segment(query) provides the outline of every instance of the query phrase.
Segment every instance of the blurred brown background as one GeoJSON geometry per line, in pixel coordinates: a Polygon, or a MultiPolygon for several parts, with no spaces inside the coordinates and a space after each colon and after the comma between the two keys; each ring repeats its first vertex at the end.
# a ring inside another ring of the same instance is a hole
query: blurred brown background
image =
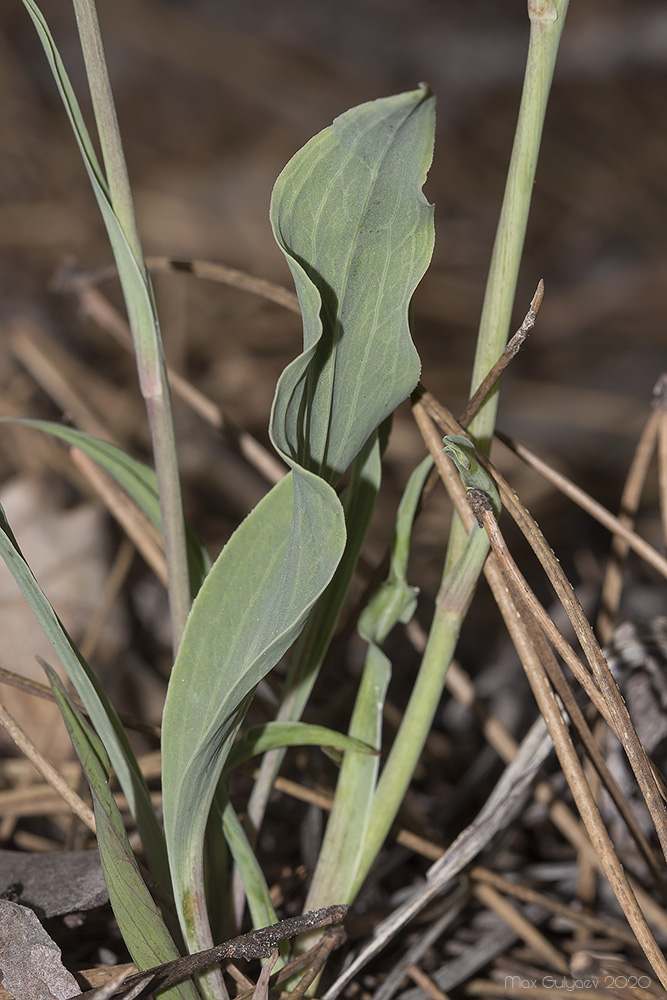
{"type": "MultiPolygon", "coordinates": [[[[429,81],[438,96],[438,137],[426,194],[436,203],[437,245],[433,265],[418,295],[415,335],[424,360],[424,381],[452,404],[465,398],[477,320],[518,104],[528,28],[524,2],[422,2],[254,3],[163,0],[102,0],[99,9],[146,252],[218,260],[285,283],[288,273],[270,235],[267,214],[272,183],[289,156],[313,134],[353,104],[429,81]]],[[[563,452],[593,453],[606,471],[614,461],[607,451],[629,450],[665,353],[661,297],[665,264],[665,218],[667,13],[662,3],[631,0],[573,0],[568,14],[544,141],[516,311],[518,323],[540,275],[546,280],[546,301],[537,332],[508,381],[502,404],[502,426],[563,452]]],[[[20,0],[13,0],[0,12],[2,145],[0,228],[3,317],[40,305],[61,328],[68,320],[44,288],[65,254],[73,253],[87,269],[109,262],[110,255],[94,202],[41,48],[20,0]]],[[[274,377],[298,348],[297,323],[262,305],[227,291],[169,277],[161,317],[174,364],[203,378],[204,386],[243,424],[263,434],[274,377]]],[[[88,104],[70,3],[48,0],[42,5],[85,108],[88,104]]]]}
{"type": "MultiPolygon", "coordinates": [[[[269,231],[268,208],[272,184],[290,155],[338,114],[356,104],[428,81],[438,96],[437,146],[425,193],[436,206],[436,248],[433,264],[416,296],[414,329],[426,385],[455,411],[466,401],[475,334],[519,101],[529,24],[523,0],[359,0],[351,1],[100,0],[99,11],[146,253],[219,261],[287,285],[289,274],[269,231]]],[[[540,451],[614,508],[656,381],[667,360],[664,291],[667,268],[667,7],[659,0],[572,0],[556,69],[513,325],[520,323],[540,276],[547,291],[538,326],[504,381],[499,426],[540,451]]],[[[45,354],[63,348],[61,363],[110,435],[137,454],[147,454],[147,439],[131,363],[95,324],[80,317],[73,302],[49,290],[49,282],[68,254],[89,270],[112,260],[98,211],[37,36],[19,0],[10,0],[0,9],[0,286],[0,376],[5,412],[62,417],[62,407],[37,385],[27,360],[34,343],[45,354]]],[[[167,357],[242,426],[264,441],[275,379],[300,348],[297,318],[239,291],[177,274],[156,276],[167,357]]],[[[232,450],[180,404],[176,405],[189,515],[215,552],[266,486],[241,466],[232,450]]],[[[608,539],[533,477],[517,473],[516,481],[547,532],[581,571],[580,548],[605,552],[608,539]]],[[[382,501],[369,555],[379,557],[387,541],[386,525],[409,471],[424,450],[404,407],[388,455],[389,494],[382,501]]],[[[89,107],[71,5],[63,0],[45,0],[42,6],[87,114],[89,107]]],[[[418,527],[416,578],[428,586],[437,579],[444,542],[444,501],[435,503],[418,527]]],[[[43,445],[8,430],[0,435],[0,477],[39,465],[43,445]]],[[[647,531],[658,531],[649,495],[647,531]]],[[[113,282],[104,289],[119,302],[113,282]]]]}

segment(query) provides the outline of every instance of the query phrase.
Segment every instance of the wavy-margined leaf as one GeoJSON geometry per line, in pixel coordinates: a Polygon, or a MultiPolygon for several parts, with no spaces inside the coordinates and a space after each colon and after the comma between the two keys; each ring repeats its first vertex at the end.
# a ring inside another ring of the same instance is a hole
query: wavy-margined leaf
{"type": "MultiPolygon", "coordinates": [[[[272,199],[271,218],[275,235],[293,274],[303,314],[305,351],[281,375],[272,415],[272,437],[276,446],[334,482],[356,455],[352,481],[343,498],[349,534],[345,555],[328,590],[301,637],[292,663],[281,718],[299,718],[315,681],[351,580],[380,483],[379,456],[370,449],[365,464],[358,461],[364,442],[415,385],[419,375],[419,360],[409,335],[408,310],[410,299],[431,258],[433,242],[433,212],[421,191],[433,149],[434,100],[427,88],[366,104],[345,113],[295,155],[277,179],[272,199]]],[[[259,827],[266,801],[281,757],[275,753],[264,761],[248,809],[259,827]]]]}
{"type": "MultiPolygon", "coordinates": [[[[179,957],[179,953],[145,884],[130,845],[121,815],[109,786],[109,762],[102,743],[85,721],[55,672],[48,667],[48,678],[92,793],[100,858],[111,904],[123,938],[138,968],[144,970],[179,957]]],[[[167,1000],[200,1000],[192,981],[182,983],[163,994],[167,1000]]]]}
{"type": "Polygon", "coordinates": [[[153,872],[166,888],[169,884],[169,875],[164,838],[154,813],[145,781],[121,723],[92,671],[73,643],[38,583],[25,559],[6,519],[4,511],[0,506],[0,556],[8,567],[51,645],[77,691],[98,734],[103,741],[139,829],[153,872]]]}
{"type": "MultiPolygon", "coordinates": [[[[161,516],[157,478],[153,469],[129,455],[117,446],[74,428],[48,421],[35,419],[1,418],[6,421],[42,431],[84,451],[112,476],[156,527],[161,530],[161,516]]],[[[186,526],[186,535],[191,591],[195,595],[210,568],[210,560],[202,544],[192,530],[186,526]]]]}
{"type": "Polygon", "coordinates": [[[364,104],[343,114],[310,141],[289,162],[277,180],[272,196],[271,221],[276,239],[284,253],[293,276],[303,315],[304,353],[285,370],[279,382],[272,419],[272,438],[283,453],[335,483],[376,427],[415,388],[421,365],[409,332],[408,311],[411,298],[430,261],[433,245],[433,210],[421,191],[433,155],[434,97],[427,87],[421,89],[364,104]]]}
{"type": "MultiPolygon", "coordinates": [[[[409,300],[430,259],[433,238],[432,211],[421,193],[433,146],[433,97],[423,90],[353,108],[312,141],[291,161],[277,182],[272,203],[272,224],[294,274],[303,313],[305,349],[278,382],[271,423],[272,441],[293,470],[242,523],[210,571],[194,603],[170,681],[163,721],[163,788],[165,827],[177,905],[188,946],[202,948],[210,945],[203,877],[203,845],[207,818],[215,790],[252,690],[299,634],[311,609],[331,580],[344,550],[346,535],[342,505],[329,483],[337,480],[383,420],[416,384],[420,364],[408,332],[409,300]]],[[[203,980],[202,986],[212,997],[215,986],[203,980]]]]}

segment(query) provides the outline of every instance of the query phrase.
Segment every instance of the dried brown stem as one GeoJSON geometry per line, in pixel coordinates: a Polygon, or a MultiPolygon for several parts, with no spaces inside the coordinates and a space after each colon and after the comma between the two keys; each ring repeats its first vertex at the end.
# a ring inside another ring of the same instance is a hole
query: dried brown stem
{"type": "Polygon", "coordinates": [[[529,332],[533,328],[543,300],[544,292],[544,281],[540,279],[528,311],[520,327],[509,341],[501,355],[480,384],[459,418],[459,422],[462,427],[467,427],[509,364],[518,353],[522,346],[529,332]]]}

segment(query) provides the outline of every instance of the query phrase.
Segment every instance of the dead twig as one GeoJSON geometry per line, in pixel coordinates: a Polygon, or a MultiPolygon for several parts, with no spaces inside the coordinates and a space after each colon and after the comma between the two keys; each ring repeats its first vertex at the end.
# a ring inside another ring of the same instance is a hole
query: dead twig
{"type": "MultiPolygon", "coordinates": [[[[200,973],[230,958],[239,958],[246,960],[270,957],[280,942],[310,931],[342,923],[349,907],[345,905],[334,905],[280,921],[272,925],[249,932],[213,948],[176,959],[126,978],[118,988],[114,995],[125,994],[139,988],[140,993],[159,992],[200,973]]],[[[75,995],[71,1000],[98,1000],[98,991],[94,990],[75,995]]]]}

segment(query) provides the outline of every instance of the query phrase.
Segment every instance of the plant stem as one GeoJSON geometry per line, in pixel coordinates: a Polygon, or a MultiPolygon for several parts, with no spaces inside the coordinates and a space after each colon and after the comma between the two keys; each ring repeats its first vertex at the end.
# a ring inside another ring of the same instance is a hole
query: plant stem
{"type": "MultiPolygon", "coordinates": [[[[471,396],[504,350],[508,336],[547,102],[568,0],[528,0],[530,36],[523,90],[513,148],[485,293],[471,385],[471,396]]],[[[408,786],[432,724],[461,628],[488,550],[479,534],[469,536],[459,517],[455,516],[435,614],[422,662],[404,717],[379,781],[355,889],[359,889],[391,825],[408,786]]],[[[481,449],[488,453],[494,430],[498,399],[496,386],[468,427],[481,449]]]]}
{"type": "MultiPolygon", "coordinates": [[[[523,89],[509,168],[484,297],[471,383],[471,396],[501,354],[507,341],[529,213],[543,127],[555,62],[569,0],[529,0],[530,37],[523,89]]],[[[488,454],[493,433],[498,402],[497,387],[489,396],[471,423],[469,428],[479,447],[488,454]]]]}
{"type": "Polygon", "coordinates": [[[72,0],[75,13],[104,163],[106,176],[114,209],[133,253],[142,272],[146,272],[134,211],[129,180],[106,60],[94,0],[72,0]]]}
{"type": "Polygon", "coordinates": [[[489,548],[485,532],[475,524],[470,537],[469,547],[447,578],[443,582],[437,597],[434,619],[418,674],[399,729],[380,777],[373,801],[373,806],[352,896],[358,892],[390,829],[413,775],[440,700],[448,667],[453,657],[461,628],[489,548]]]}
{"type": "Polygon", "coordinates": [[[72,0],[77,22],[113,209],[142,278],[152,308],[148,310],[139,301],[125,268],[119,265],[119,273],[134,341],[140,385],[146,405],[151,434],[156,472],[158,480],[167,571],[174,655],[177,651],[191,602],[187,561],[183,511],[171,405],[156,309],[139,237],[126,164],[94,0],[72,0]]]}
{"type": "MultiPolygon", "coordinates": [[[[569,0],[528,0],[530,27],[529,45],[521,100],[510,162],[484,296],[471,383],[471,397],[504,350],[508,337],[528,219],[543,127],[556,58],[569,0]]],[[[490,394],[470,424],[468,430],[480,449],[488,454],[494,432],[498,403],[499,383],[490,394]]],[[[445,567],[445,575],[458,559],[466,543],[466,534],[459,519],[454,517],[445,567]]]]}

